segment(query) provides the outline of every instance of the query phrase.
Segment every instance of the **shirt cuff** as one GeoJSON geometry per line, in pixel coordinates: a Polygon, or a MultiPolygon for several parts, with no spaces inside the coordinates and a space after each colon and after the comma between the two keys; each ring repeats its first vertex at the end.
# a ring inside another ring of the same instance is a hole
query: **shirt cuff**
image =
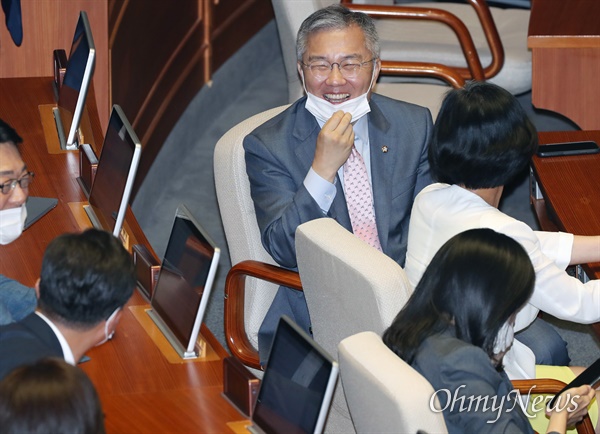
{"type": "Polygon", "coordinates": [[[311,167],[305,178],[303,183],[308,192],[317,203],[325,215],[327,214],[336,195],[336,190],[335,183],[331,183],[317,174],[311,167]]]}
{"type": "Polygon", "coordinates": [[[543,252],[552,259],[559,268],[565,270],[571,261],[572,252],[574,240],[574,235],[569,233],[561,232],[552,232],[534,231],[540,243],[543,252]]]}

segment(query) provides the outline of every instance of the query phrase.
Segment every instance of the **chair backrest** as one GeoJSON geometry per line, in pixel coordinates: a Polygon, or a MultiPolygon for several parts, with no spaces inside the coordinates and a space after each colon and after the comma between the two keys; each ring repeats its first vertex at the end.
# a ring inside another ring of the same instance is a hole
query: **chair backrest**
{"type": "MultiPolygon", "coordinates": [[[[531,90],[531,73],[532,67],[531,54],[527,46],[527,35],[530,10],[488,7],[485,0],[468,0],[479,4],[481,9],[491,13],[492,19],[490,23],[493,30],[484,29],[473,5],[444,2],[430,2],[404,3],[397,6],[441,9],[456,15],[464,24],[470,33],[482,64],[487,65],[492,62],[492,54],[488,42],[491,32],[497,32],[500,41],[497,48],[503,51],[504,55],[500,72],[490,80],[516,95],[531,90]]],[[[454,31],[445,24],[429,20],[415,19],[377,19],[376,23],[381,42],[381,56],[382,60],[425,62],[431,62],[453,66],[465,67],[467,63],[463,49],[454,31]]],[[[289,102],[293,102],[303,94],[303,88],[297,72],[297,61],[295,47],[297,33],[303,20],[318,9],[340,2],[340,0],[272,0],[287,77],[289,102]]],[[[387,5],[394,4],[392,0],[354,0],[352,4],[387,5]]],[[[402,75],[402,77],[384,77],[389,81],[407,81],[423,83],[422,79],[402,75]]],[[[392,88],[376,89],[377,92],[393,97],[388,93],[392,88]]]]}
{"type": "Polygon", "coordinates": [[[431,402],[434,391],[431,385],[426,379],[389,349],[378,334],[368,331],[345,338],[339,345],[338,352],[341,379],[353,422],[358,433],[416,433],[420,430],[427,433],[446,433],[447,429],[441,412],[432,410],[432,404],[440,408],[437,398],[431,402]]]}
{"type": "MultiPolygon", "coordinates": [[[[453,66],[466,67],[466,61],[457,37],[449,27],[439,22],[429,21],[376,19],[378,32],[382,42],[381,55],[382,59],[424,62],[434,62],[453,66]]],[[[486,1],[478,0],[490,13],[498,33],[504,54],[504,60],[499,73],[488,80],[515,94],[519,94],[531,90],[532,80],[532,59],[527,44],[530,10],[511,8],[487,7],[486,1]]],[[[405,3],[398,6],[409,6],[441,9],[456,15],[466,26],[473,40],[482,65],[489,65],[492,61],[492,56],[484,29],[474,7],[464,1],[457,0],[453,2],[427,2],[405,3]]]]}
{"type": "MultiPolygon", "coordinates": [[[[250,186],[246,171],[243,142],[245,136],[266,121],[283,111],[288,106],[281,106],[258,114],[240,123],[228,131],[216,144],[214,155],[214,173],[217,196],[232,266],[244,260],[255,260],[272,264],[276,264],[263,247],[250,192],[250,186]]],[[[245,328],[253,348],[258,348],[258,330],[275,295],[278,287],[274,284],[248,277],[246,281],[245,304],[245,328]]]]}
{"type": "MultiPolygon", "coordinates": [[[[296,248],[298,267],[311,319],[313,337],[329,354],[336,354],[338,345],[343,339],[356,333],[369,330],[381,334],[391,323],[393,319],[408,299],[412,290],[403,269],[393,260],[361,240],[330,218],[322,218],[305,223],[299,226],[296,233],[296,248]]],[[[352,425],[340,382],[338,383],[325,432],[350,432],[352,425]]]]}

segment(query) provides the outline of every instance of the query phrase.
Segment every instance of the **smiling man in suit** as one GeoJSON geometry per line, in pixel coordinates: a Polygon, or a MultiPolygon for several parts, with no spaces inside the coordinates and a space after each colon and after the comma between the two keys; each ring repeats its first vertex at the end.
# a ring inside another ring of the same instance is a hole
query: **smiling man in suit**
{"type": "MultiPolygon", "coordinates": [[[[245,138],[246,166],[264,247],[281,267],[296,269],[295,231],[300,224],[313,219],[325,217],[333,218],[362,239],[403,265],[405,258],[409,217],[414,197],[422,188],[431,183],[427,158],[427,147],[432,133],[432,118],[428,109],[371,93],[380,71],[379,39],[372,19],[364,14],[353,12],[338,4],[316,11],[302,23],[297,40],[298,70],[308,95],[298,100],[282,113],[259,127],[245,138]]],[[[279,316],[287,314],[306,330],[310,331],[310,320],[303,292],[281,287],[259,330],[259,350],[261,363],[265,364],[279,316]]]]}
{"type": "Polygon", "coordinates": [[[122,308],[131,296],[136,283],[132,259],[118,239],[108,232],[90,228],[81,234],[65,234],[58,237],[49,244],[44,255],[41,275],[35,287],[39,297],[38,310],[20,321],[0,327],[0,380],[15,367],[34,362],[45,357],[60,357],[74,365],[89,349],[110,339],[119,320],[122,308]]]}

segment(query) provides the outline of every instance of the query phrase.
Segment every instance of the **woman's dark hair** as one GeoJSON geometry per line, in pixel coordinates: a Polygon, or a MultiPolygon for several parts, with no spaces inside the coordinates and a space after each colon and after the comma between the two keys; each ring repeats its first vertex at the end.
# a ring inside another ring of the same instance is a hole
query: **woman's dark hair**
{"type": "Polygon", "coordinates": [[[46,358],[29,365],[18,367],[5,377],[0,383],[0,425],[2,434],[19,434],[23,433],[34,434],[58,433],[65,434],[105,434],[104,417],[99,399],[93,385],[85,373],[78,368],[70,365],[63,360],[54,358],[46,358]]]}
{"type": "Polygon", "coordinates": [[[406,305],[399,313],[383,336],[385,344],[408,363],[412,363],[419,346],[427,337],[452,329],[457,338],[483,349],[492,358],[494,341],[502,325],[525,304],[533,292],[535,273],[529,257],[520,244],[511,238],[490,229],[473,229],[458,234],[445,243],[435,255],[406,305]]]}
{"type": "Polygon", "coordinates": [[[514,96],[504,89],[491,83],[473,81],[467,83],[463,88],[450,90],[446,95],[435,123],[432,142],[428,151],[429,162],[433,176],[439,182],[462,185],[470,189],[492,188],[506,185],[528,165],[538,146],[537,132],[521,105],[514,96]]]}

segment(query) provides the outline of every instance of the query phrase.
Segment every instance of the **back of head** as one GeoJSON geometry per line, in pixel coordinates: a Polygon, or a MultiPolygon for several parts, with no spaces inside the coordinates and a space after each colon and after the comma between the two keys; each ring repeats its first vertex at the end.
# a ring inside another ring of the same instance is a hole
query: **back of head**
{"type": "Polygon", "coordinates": [[[22,142],[21,138],[12,127],[5,122],[0,118],[0,143],[11,143],[15,145],[15,146],[22,142]]]}
{"type": "Polygon", "coordinates": [[[437,181],[452,184],[462,185],[470,189],[492,188],[505,185],[526,168],[537,148],[538,141],[537,132],[521,105],[514,96],[504,89],[491,83],[471,81],[462,88],[450,90],[446,95],[435,123],[432,142],[429,148],[429,162],[434,177],[437,181]]]}
{"type": "Polygon", "coordinates": [[[366,14],[359,12],[354,12],[339,4],[335,4],[318,10],[305,19],[298,32],[296,44],[297,60],[302,61],[304,53],[306,52],[310,35],[321,31],[340,30],[353,26],[357,26],[362,29],[365,36],[366,47],[371,53],[373,58],[379,58],[380,54],[380,43],[374,20],[366,14]]]}
{"type": "Polygon", "coordinates": [[[527,302],[533,291],[535,280],[535,272],[528,255],[520,244],[511,238],[490,229],[473,229],[458,234],[445,243],[436,254],[427,268],[411,297],[384,335],[384,340],[388,346],[410,364],[420,344],[428,337],[446,330],[452,330],[457,338],[481,348],[491,357],[495,340],[502,325],[527,302]]]}
{"type": "Polygon", "coordinates": [[[122,307],[131,296],[135,285],[135,276],[131,257],[117,238],[104,230],[90,229],[78,234],[65,234],[58,237],[49,244],[44,255],[39,286],[40,291],[39,306],[42,312],[54,320],[74,328],[88,329],[108,318],[115,309],[122,307]]]}
{"type": "Polygon", "coordinates": [[[49,358],[40,360],[34,364],[19,367],[14,370],[0,382],[0,425],[3,434],[20,434],[24,433],[35,434],[57,433],[72,434],[101,434],[105,432],[103,414],[99,399],[93,385],[84,372],[60,359],[49,358]]]}

